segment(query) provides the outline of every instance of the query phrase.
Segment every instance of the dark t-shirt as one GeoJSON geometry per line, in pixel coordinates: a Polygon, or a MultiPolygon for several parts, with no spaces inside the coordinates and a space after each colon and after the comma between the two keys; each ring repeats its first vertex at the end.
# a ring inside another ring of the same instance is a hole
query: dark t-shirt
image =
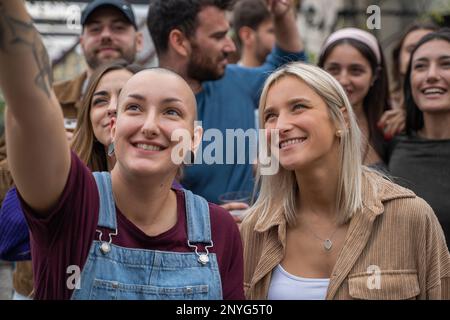
{"type": "MultiPolygon", "coordinates": [[[[82,269],[86,261],[94,237],[98,237],[97,229],[99,205],[99,197],[97,187],[93,176],[87,167],[72,153],[71,167],[69,177],[63,192],[56,206],[46,218],[42,220],[21,198],[21,202],[31,231],[31,243],[36,290],[35,299],[70,299],[72,292],[67,285],[74,273],[72,266],[78,266],[82,269]]],[[[230,214],[223,209],[213,204],[209,204],[211,223],[211,232],[214,245],[209,251],[217,255],[222,284],[224,299],[244,299],[243,286],[243,268],[242,245],[238,229],[230,214]]],[[[125,247],[165,251],[184,252],[193,251],[187,245],[187,232],[184,196],[183,191],[175,190],[177,197],[177,211],[178,217],[176,225],[169,230],[157,236],[152,237],[148,236],[125,217],[117,207],[118,235],[112,237],[114,244],[125,247]]],[[[104,229],[100,229],[104,234],[108,232],[104,229]]]]}
{"type": "Polygon", "coordinates": [[[423,198],[433,209],[443,229],[448,246],[450,246],[450,140],[434,140],[421,138],[414,134],[411,136],[402,135],[396,137],[392,143],[390,151],[389,167],[389,171],[395,181],[399,184],[412,190],[419,196],[423,198]]]}

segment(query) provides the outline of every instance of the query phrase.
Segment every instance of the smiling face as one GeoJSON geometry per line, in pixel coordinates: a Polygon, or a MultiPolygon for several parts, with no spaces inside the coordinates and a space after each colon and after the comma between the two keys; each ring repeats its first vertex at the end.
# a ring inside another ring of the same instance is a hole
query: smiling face
{"type": "Polygon", "coordinates": [[[411,81],[412,94],[417,106],[424,114],[431,113],[450,113],[450,43],[443,40],[436,39],[425,43],[416,50],[412,58],[411,81]]]}
{"type": "Polygon", "coordinates": [[[123,59],[130,63],[134,61],[135,56],[142,48],[142,34],[136,31],[133,26],[118,9],[106,6],[98,9],[90,15],[84,27],[82,36],[80,38],[80,43],[88,66],[93,70],[102,64],[119,59],[123,59]]]}
{"type": "Polygon", "coordinates": [[[368,60],[354,47],[349,44],[339,44],[330,53],[324,63],[324,70],[325,70],[338,80],[346,92],[351,104],[355,109],[362,107],[364,99],[369,91],[373,78],[372,69],[368,60]]]}
{"type": "Polygon", "coordinates": [[[96,88],[91,100],[90,107],[90,119],[95,138],[106,147],[111,143],[111,117],[115,116],[119,93],[122,88],[125,84],[133,75],[131,72],[125,69],[113,70],[103,75],[96,88]]]}
{"type": "Polygon", "coordinates": [[[263,113],[264,129],[278,129],[280,140],[278,145],[280,166],[288,170],[294,170],[308,168],[312,166],[331,165],[338,163],[339,143],[336,134],[336,126],[330,118],[328,107],[322,98],[302,80],[293,76],[285,76],[278,80],[269,88],[263,113]]]}
{"type": "Polygon", "coordinates": [[[119,106],[117,118],[112,130],[113,138],[115,145],[115,154],[119,165],[125,172],[141,176],[159,174],[175,174],[178,168],[171,159],[172,150],[176,145],[178,141],[171,141],[172,133],[178,129],[188,130],[192,138],[194,134],[194,122],[196,115],[196,104],[194,95],[190,88],[183,79],[167,71],[155,70],[147,70],[138,73],[129,80],[122,90],[119,100],[119,106]]]}

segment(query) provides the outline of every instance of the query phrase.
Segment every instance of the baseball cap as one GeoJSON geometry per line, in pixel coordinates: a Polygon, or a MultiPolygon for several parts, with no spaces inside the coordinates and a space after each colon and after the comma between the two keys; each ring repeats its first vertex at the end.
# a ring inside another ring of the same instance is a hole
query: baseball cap
{"type": "Polygon", "coordinates": [[[81,15],[81,25],[84,26],[88,18],[94,11],[100,7],[105,6],[112,6],[118,9],[127,19],[133,25],[136,30],[137,28],[135,17],[132,9],[130,4],[126,1],[122,0],[95,0],[87,5],[84,9],[81,15]]]}

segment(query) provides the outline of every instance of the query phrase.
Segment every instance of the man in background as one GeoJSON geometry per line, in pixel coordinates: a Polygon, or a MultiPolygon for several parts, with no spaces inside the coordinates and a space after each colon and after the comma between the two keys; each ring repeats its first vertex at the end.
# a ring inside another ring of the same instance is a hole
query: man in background
{"type": "MultiPolygon", "coordinates": [[[[182,185],[212,202],[220,204],[220,195],[232,191],[252,192],[254,183],[252,165],[254,160],[249,160],[250,147],[240,145],[234,141],[233,154],[225,146],[231,141],[224,141],[228,130],[255,133],[255,112],[263,83],[271,71],[287,62],[305,59],[302,42],[297,27],[291,0],[272,0],[267,2],[274,25],[276,44],[263,65],[257,68],[247,68],[234,64],[228,64],[228,59],[236,49],[234,43],[229,36],[230,27],[226,14],[232,7],[234,1],[229,0],[150,0],[147,24],[157,52],[160,66],[172,70],[184,78],[196,95],[198,116],[205,132],[202,146],[203,154],[197,153],[195,164],[185,167],[182,185]],[[218,134],[223,137],[222,144],[211,135],[218,134]],[[243,156],[246,163],[238,163],[237,158],[243,156]]],[[[245,203],[234,202],[223,206],[227,210],[241,209],[247,207],[245,203]]]]}
{"type": "Polygon", "coordinates": [[[240,51],[240,59],[238,64],[247,67],[257,67],[263,64],[275,44],[275,35],[274,24],[270,13],[264,0],[239,0],[235,5],[233,10],[232,25],[237,46],[240,51]]]}
{"type": "Polygon", "coordinates": [[[136,54],[143,48],[143,36],[138,30],[134,14],[130,5],[127,1],[121,0],[96,0],[87,5],[83,11],[81,17],[82,33],[80,37],[80,44],[87,66],[86,71],[72,79],[54,84],[55,93],[62,107],[68,130],[71,124],[76,124],[77,112],[88,83],[89,78],[95,69],[102,64],[116,60],[123,59],[130,63],[134,62],[136,54]]]}

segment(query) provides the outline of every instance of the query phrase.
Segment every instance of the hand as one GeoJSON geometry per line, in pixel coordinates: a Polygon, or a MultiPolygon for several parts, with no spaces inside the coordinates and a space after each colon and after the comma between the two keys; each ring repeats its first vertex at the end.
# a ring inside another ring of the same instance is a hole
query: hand
{"type": "Polygon", "coordinates": [[[272,14],[275,18],[279,18],[285,15],[292,7],[292,0],[267,0],[267,4],[269,12],[273,13],[272,14]]]}
{"type": "Polygon", "coordinates": [[[231,214],[231,212],[231,211],[236,210],[244,210],[249,208],[249,206],[247,203],[239,202],[229,202],[231,203],[226,203],[219,206],[221,207],[228,211],[229,211],[233,218],[235,222],[239,224],[242,220],[241,216],[231,214]]]}
{"type": "Polygon", "coordinates": [[[380,119],[377,124],[378,128],[383,131],[383,133],[385,140],[390,140],[397,134],[401,132],[405,129],[406,115],[406,110],[399,108],[385,111],[380,119]]]}

